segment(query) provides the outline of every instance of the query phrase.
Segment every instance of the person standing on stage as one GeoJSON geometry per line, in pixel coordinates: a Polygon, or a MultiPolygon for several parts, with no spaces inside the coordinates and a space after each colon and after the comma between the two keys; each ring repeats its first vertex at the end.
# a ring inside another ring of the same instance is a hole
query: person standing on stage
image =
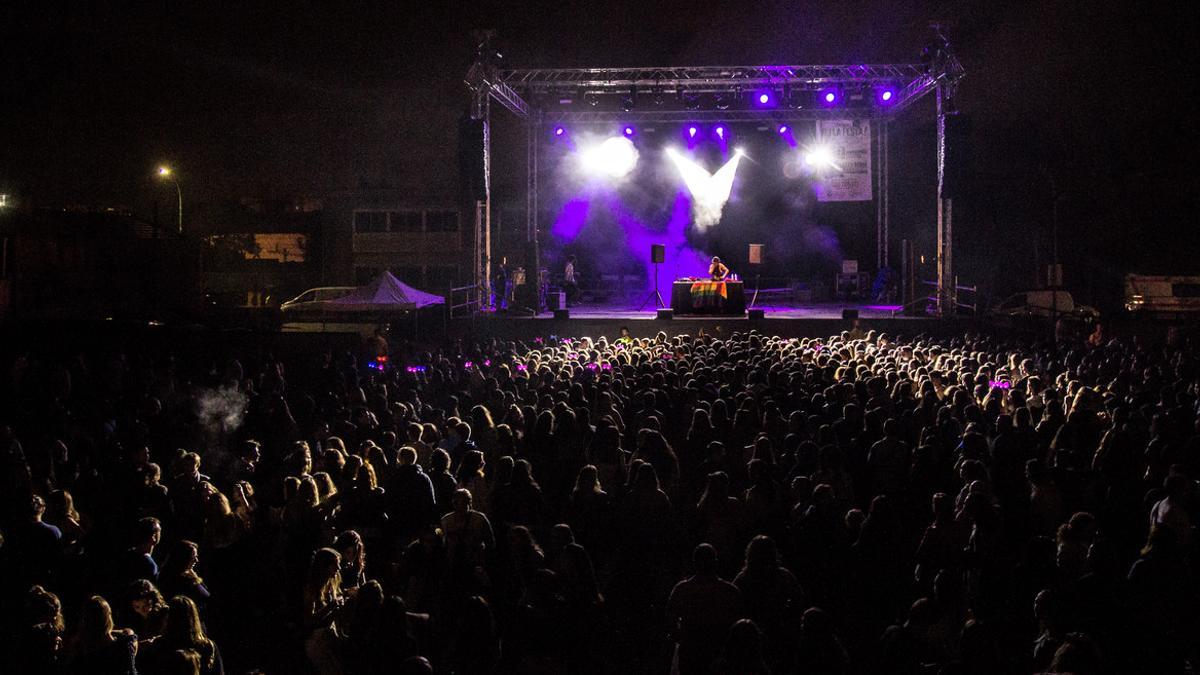
{"type": "Polygon", "coordinates": [[[508,305],[511,294],[511,287],[510,276],[506,257],[502,257],[498,266],[493,269],[492,303],[493,307],[496,311],[507,311],[508,305]]]}
{"type": "Polygon", "coordinates": [[[713,281],[725,281],[731,271],[722,263],[719,257],[713,256],[709,271],[710,276],[713,281]]]}
{"type": "Polygon", "coordinates": [[[566,298],[568,305],[574,304],[577,299],[579,290],[575,266],[576,256],[569,255],[564,269],[563,284],[563,289],[566,294],[566,298]]]}

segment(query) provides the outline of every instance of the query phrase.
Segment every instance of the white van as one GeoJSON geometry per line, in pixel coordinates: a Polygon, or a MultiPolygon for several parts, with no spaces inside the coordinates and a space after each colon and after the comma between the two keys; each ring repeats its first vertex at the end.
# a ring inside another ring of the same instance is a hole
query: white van
{"type": "Polygon", "coordinates": [[[1140,314],[1168,315],[1193,315],[1200,312],[1200,276],[1152,276],[1129,274],[1125,278],[1125,307],[1127,311],[1140,314]]]}

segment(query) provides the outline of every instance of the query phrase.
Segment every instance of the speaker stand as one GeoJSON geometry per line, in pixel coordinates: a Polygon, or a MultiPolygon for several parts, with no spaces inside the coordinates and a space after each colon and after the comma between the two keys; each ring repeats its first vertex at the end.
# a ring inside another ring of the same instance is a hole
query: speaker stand
{"type": "Polygon", "coordinates": [[[748,308],[752,308],[755,307],[759,293],[760,285],[760,281],[761,275],[756,272],[755,281],[755,287],[753,295],[750,303],[748,308]]]}
{"type": "Polygon", "coordinates": [[[639,306],[638,311],[642,311],[647,304],[653,299],[656,303],[655,308],[665,308],[666,306],[658,289],[659,273],[659,262],[654,263],[654,288],[641,305],[639,306]]]}

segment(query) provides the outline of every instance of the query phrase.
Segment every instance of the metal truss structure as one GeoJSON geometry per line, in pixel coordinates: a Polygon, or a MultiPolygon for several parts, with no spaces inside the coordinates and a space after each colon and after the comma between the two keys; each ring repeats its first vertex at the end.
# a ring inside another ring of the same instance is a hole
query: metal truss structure
{"type": "MultiPolygon", "coordinates": [[[[540,229],[538,223],[538,149],[545,126],[559,123],[670,122],[717,120],[728,122],[765,122],[828,117],[874,118],[879,147],[884,149],[877,174],[878,266],[888,265],[887,130],[889,122],[928,94],[936,95],[938,202],[938,259],[937,312],[942,315],[954,313],[950,200],[942,196],[945,148],[944,120],[957,83],[966,74],[940,33],[921,64],[735,66],[551,69],[501,70],[485,56],[493,51],[481,44],[479,60],[469,69],[465,81],[472,94],[472,116],[484,124],[485,185],[490,185],[490,150],[488,146],[491,100],[527,123],[527,234],[533,253],[533,269],[540,269],[540,229]],[[830,88],[866,93],[860,106],[826,108],[814,103],[812,93],[830,88]],[[896,102],[883,108],[873,104],[873,90],[886,86],[896,91],[896,102]],[[773,92],[774,106],[755,106],[748,97],[764,90],[773,92]]],[[[475,238],[487,248],[478,255],[477,281],[485,285],[490,277],[490,238],[487,232],[475,238]]],[[[477,210],[477,228],[490,229],[490,190],[477,210]]]]}

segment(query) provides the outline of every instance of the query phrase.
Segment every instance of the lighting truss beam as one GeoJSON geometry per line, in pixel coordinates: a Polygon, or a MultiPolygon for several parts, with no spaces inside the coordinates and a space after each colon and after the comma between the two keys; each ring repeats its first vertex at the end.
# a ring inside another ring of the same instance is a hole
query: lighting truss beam
{"type": "Polygon", "coordinates": [[[918,79],[924,75],[922,66],[914,64],[885,64],[879,65],[748,66],[668,67],[601,69],[527,69],[500,71],[500,79],[516,88],[537,93],[557,91],[565,87],[582,88],[585,93],[615,93],[635,88],[642,92],[651,90],[672,93],[682,90],[699,93],[725,93],[739,88],[746,90],[761,87],[789,86],[804,89],[818,89],[835,84],[872,84],[893,83],[898,85],[918,79]]]}
{"type": "Polygon", "coordinates": [[[523,118],[530,116],[531,109],[528,103],[510,86],[504,82],[501,73],[478,62],[469,69],[465,82],[476,95],[477,99],[486,96],[490,96],[511,112],[523,118]]]}

